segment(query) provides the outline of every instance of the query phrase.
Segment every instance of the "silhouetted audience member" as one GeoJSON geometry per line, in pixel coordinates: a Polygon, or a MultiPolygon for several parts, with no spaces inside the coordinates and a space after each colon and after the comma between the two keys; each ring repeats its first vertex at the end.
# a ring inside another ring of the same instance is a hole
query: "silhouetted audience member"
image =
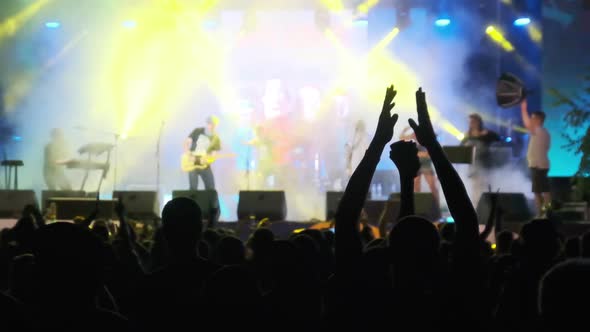
{"type": "Polygon", "coordinates": [[[242,265],[245,261],[245,247],[241,240],[233,236],[225,236],[218,242],[216,250],[216,262],[220,265],[242,265]]]}
{"type": "Polygon", "coordinates": [[[137,318],[144,328],[168,330],[181,330],[188,326],[194,326],[194,314],[201,312],[206,308],[203,298],[203,288],[206,280],[217,270],[219,266],[200,257],[197,250],[202,234],[202,212],[196,202],[188,198],[175,198],[167,203],[162,212],[162,231],[168,253],[166,265],[148,275],[138,297],[142,300],[136,306],[141,309],[136,314],[137,318]]]}
{"type": "Polygon", "coordinates": [[[112,312],[96,307],[97,296],[103,287],[104,265],[104,247],[100,240],[86,229],[73,224],[60,222],[41,227],[35,234],[32,251],[35,258],[34,300],[32,305],[35,329],[46,331],[65,330],[104,331],[121,331],[130,329],[129,323],[122,317],[112,312]]]}
{"type": "Polygon", "coordinates": [[[544,330],[551,331],[571,331],[583,329],[587,322],[587,315],[590,310],[590,303],[588,300],[590,296],[590,261],[586,259],[575,259],[558,264],[549,270],[540,283],[538,307],[542,320],[544,330]]]}

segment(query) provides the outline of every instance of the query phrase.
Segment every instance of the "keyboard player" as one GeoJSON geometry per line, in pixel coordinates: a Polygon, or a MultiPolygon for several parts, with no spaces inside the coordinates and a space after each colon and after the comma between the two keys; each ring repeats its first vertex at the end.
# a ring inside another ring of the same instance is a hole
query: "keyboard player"
{"type": "Polygon", "coordinates": [[[68,161],[68,153],[67,144],[62,130],[56,128],[51,131],[50,142],[44,147],[44,164],[43,173],[45,182],[49,190],[71,190],[72,188],[70,183],[65,173],[65,165],[68,161]]]}

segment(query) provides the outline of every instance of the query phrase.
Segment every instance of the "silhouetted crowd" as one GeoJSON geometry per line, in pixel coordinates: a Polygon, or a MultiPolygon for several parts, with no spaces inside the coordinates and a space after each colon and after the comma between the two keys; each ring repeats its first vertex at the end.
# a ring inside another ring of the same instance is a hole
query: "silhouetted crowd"
{"type": "Polygon", "coordinates": [[[590,262],[580,257],[590,257],[590,237],[563,239],[550,219],[535,219],[524,225],[519,235],[501,230],[502,213],[494,199],[485,231],[480,235],[477,216],[461,179],[447,158],[434,133],[422,89],[416,91],[417,121],[409,120],[417,140],[430,156],[454,222],[440,227],[428,220],[414,215],[414,179],[420,167],[416,141],[399,141],[390,145],[390,157],[400,173],[401,196],[399,217],[382,221],[380,236],[376,236],[361,222],[363,207],[372,178],[383,151],[392,139],[398,116],[391,113],[396,92],[391,85],[387,91],[375,134],[363,158],[351,177],[339,205],[334,222],[335,231],[309,229],[279,240],[268,227],[258,227],[245,243],[223,228],[205,228],[200,207],[189,198],[176,198],[165,205],[160,226],[149,236],[137,232],[126,218],[125,207],[120,202],[116,209],[120,222],[117,228],[92,216],[70,223],[47,223],[37,209],[28,206],[14,228],[1,230],[0,240],[0,330],[5,331],[49,331],[66,330],[89,331],[184,331],[210,329],[287,329],[326,330],[339,328],[371,330],[384,329],[392,330],[553,331],[583,328],[590,305],[590,262]],[[496,249],[485,240],[494,227],[496,232],[496,249]]]}

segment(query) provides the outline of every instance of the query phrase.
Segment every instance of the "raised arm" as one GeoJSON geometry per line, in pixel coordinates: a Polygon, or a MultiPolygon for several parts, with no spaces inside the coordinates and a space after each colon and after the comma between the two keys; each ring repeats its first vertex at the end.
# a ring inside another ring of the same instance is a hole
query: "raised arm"
{"type": "Polygon", "coordinates": [[[391,85],[387,90],[375,134],[363,158],[353,173],[339,204],[335,217],[335,230],[337,239],[335,246],[336,266],[338,270],[346,269],[352,263],[362,254],[362,245],[359,234],[359,219],[373,175],[379,161],[384,148],[392,138],[393,134],[393,128],[398,118],[397,114],[391,116],[390,113],[394,106],[393,99],[397,93],[391,85]]]}
{"type": "Polygon", "coordinates": [[[436,138],[429,115],[424,92],[420,88],[416,93],[416,97],[419,125],[412,119],[409,120],[410,125],[414,130],[419,141],[422,146],[426,147],[430,155],[440,181],[450,212],[456,223],[456,242],[458,248],[462,248],[462,253],[477,252],[479,238],[477,214],[471,202],[464,185],[460,177],[448,159],[436,138]]]}
{"type": "Polygon", "coordinates": [[[526,99],[524,99],[521,104],[521,114],[522,120],[524,125],[527,130],[531,131],[531,121],[530,116],[528,112],[528,104],[526,99]]]}
{"type": "Polygon", "coordinates": [[[417,175],[420,168],[420,162],[418,156],[418,150],[415,142],[405,141],[398,141],[390,146],[390,158],[395,164],[400,174],[401,192],[400,207],[400,211],[398,219],[415,214],[414,197],[414,179],[417,175]]]}

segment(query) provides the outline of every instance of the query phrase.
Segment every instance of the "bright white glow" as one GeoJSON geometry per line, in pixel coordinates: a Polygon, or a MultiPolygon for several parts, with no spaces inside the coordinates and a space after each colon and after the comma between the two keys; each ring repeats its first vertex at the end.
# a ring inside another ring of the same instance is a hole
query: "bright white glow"
{"type": "Polygon", "coordinates": [[[526,17],[522,17],[517,19],[516,19],[513,24],[516,26],[523,26],[527,25],[531,22],[530,18],[526,17]]]}
{"type": "Polygon", "coordinates": [[[447,18],[436,19],[435,24],[436,26],[441,27],[448,26],[451,22],[451,20],[447,18]]]}
{"type": "Polygon", "coordinates": [[[132,29],[136,27],[137,26],[137,22],[132,20],[127,20],[122,23],[123,27],[127,28],[128,29],[132,29]]]}

